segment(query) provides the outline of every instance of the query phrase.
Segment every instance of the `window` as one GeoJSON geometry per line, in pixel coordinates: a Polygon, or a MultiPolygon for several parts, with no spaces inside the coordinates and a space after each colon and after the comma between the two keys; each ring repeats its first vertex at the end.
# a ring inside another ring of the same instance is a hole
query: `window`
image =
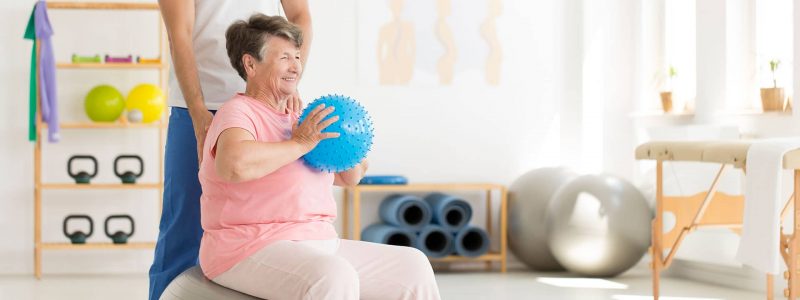
{"type": "Polygon", "coordinates": [[[757,78],[759,87],[773,87],[773,75],[770,69],[770,60],[780,60],[775,76],[777,87],[783,87],[786,95],[791,95],[792,91],[793,69],[792,71],[793,39],[792,35],[793,27],[793,7],[792,0],[771,0],[769,1],[755,1],[756,17],[756,62],[757,78]]]}
{"type": "Polygon", "coordinates": [[[664,3],[665,17],[665,26],[664,30],[665,40],[665,51],[664,64],[661,68],[660,74],[664,79],[663,90],[672,90],[674,106],[677,111],[681,111],[685,104],[692,108],[696,93],[696,13],[695,0],[671,0],[664,3]],[[676,74],[671,80],[668,74],[670,66],[674,68],[676,74]]]}

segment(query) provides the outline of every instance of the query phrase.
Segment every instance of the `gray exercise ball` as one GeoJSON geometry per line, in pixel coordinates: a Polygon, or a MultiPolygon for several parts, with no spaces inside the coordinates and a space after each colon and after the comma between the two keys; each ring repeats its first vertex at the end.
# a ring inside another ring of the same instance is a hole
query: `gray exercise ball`
{"type": "Polygon", "coordinates": [[[512,183],[508,191],[509,202],[508,213],[508,246],[517,258],[534,270],[545,271],[561,271],[565,268],[556,260],[547,244],[547,232],[545,228],[545,214],[551,198],[560,187],[579,175],[566,168],[541,168],[527,172],[512,183]]]}
{"type": "Polygon", "coordinates": [[[232,290],[217,284],[208,279],[204,276],[200,267],[196,266],[185,271],[175,278],[167,287],[161,295],[160,300],[216,300],[220,299],[231,300],[258,300],[258,298],[232,290]]]}
{"type": "Polygon", "coordinates": [[[626,271],[640,260],[650,245],[652,212],[642,193],[633,185],[624,179],[607,175],[583,175],[564,185],[557,191],[549,205],[546,217],[550,249],[558,261],[568,270],[585,276],[602,277],[611,277],[626,271]]]}

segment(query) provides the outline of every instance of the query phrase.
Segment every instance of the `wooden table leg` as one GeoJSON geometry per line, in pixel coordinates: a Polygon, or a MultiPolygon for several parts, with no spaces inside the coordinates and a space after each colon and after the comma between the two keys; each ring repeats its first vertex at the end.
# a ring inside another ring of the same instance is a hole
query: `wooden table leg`
{"type": "Polygon", "coordinates": [[[767,274],[767,285],[766,290],[767,296],[767,300],[772,300],[773,298],[773,275],[769,274],[767,274]]]}
{"type": "MultiPolygon", "coordinates": [[[[800,197],[794,197],[794,211],[793,230],[789,245],[789,264],[788,268],[789,274],[789,285],[788,283],[789,293],[788,298],[791,300],[796,299],[798,290],[798,257],[800,245],[800,239],[798,239],[798,232],[800,232],[800,197]]],[[[794,195],[800,195],[800,170],[796,170],[795,169],[794,174],[793,183],[794,195]]]]}
{"type": "Polygon", "coordinates": [[[663,161],[658,160],[656,168],[656,208],[655,217],[652,223],[652,243],[651,247],[652,251],[652,280],[653,296],[655,300],[659,300],[660,288],[660,272],[663,265],[663,251],[662,247],[663,221],[663,161]]]}

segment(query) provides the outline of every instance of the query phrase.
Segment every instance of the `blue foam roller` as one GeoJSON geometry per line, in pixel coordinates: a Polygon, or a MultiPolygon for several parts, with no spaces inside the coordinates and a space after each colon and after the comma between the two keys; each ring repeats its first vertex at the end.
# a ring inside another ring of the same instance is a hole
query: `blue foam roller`
{"type": "Polygon", "coordinates": [[[489,236],[486,231],[480,228],[472,226],[467,226],[456,232],[454,240],[454,253],[467,257],[475,257],[480,256],[488,252],[490,244],[489,236]]]}
{"type": "Polygon", "coordinates": [[[371,119],[364,107],[354,100],[348,97],[339,95],[328,95],[316,99],[305,108],[299,119],[299,123],[303,122],[309,113],[320,104],[324,104],[326,108],[331,106],[336,109],[327,117],[339,116],[339,120],[325,128],[322,132],[335,132],[341,135],[336,138],[325,139],[319,142],[316,147],[303,156],[304,162],[312,168],[327,172],[340,172],[350,169],[362,161],[367,155],[371,147],[373,138],[373,127],[371,119]]]}
{"type": "Polygon", "coordinates": [[[364,241],[392,245],[414,247],[416,236],[412,231],[396,226],[385,224],[372,224],[362,231],[361,238],[364,241]]]}
{"type": "Polygon", "coordinates": [[[369,176],[365,176],[360,180],[359,184],[364,185],[400,185],[407,184],[408,182],[407,178],[403,176],[391,175],[371,175],[369,176]]]}
{"type": "Polygon", "coordinates": [[[431,222],[434,224],[440,225],[450,232],[456,232],[467,225],[471,219],[472,214],[472,210],[469,203],[457,197],[441,193],[433,193],[426,196],[424,200],[431,206],[432,212],[433,214],[431,222]]]}
{"type": "Polygon", "coordinates": [[[429,257],[436,258],[440,258],[453,253],[453,234],[449,232],[440,226],[431,224],[426,226],[421,229],[417,237],[416,244],[416,248],[420,250],[429,257]]]}
{"type": "Polygon", "coordinates": [[[412,195],[395,194],[389,196],[382,201],[379,208],[379,214],[381,218],[385,223],[401,227],[413,231],[418,231],[424,226],[429,224],[432,216],[430,206],[420,198],[412,195]]]}

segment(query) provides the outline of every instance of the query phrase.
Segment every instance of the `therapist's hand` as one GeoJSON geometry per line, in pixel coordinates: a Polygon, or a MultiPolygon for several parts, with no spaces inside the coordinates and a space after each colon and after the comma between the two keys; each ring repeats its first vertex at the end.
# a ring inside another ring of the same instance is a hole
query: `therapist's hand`
{"type": "Polygon", "coordinates": [[[286,105],[287,113],[291,114],[292,113],[297,113],[298,115],[302,112],[303,106],[302,108],[303,104],[301,98],[298,91],[294,91],[296,92],[290,96],[288,100],[286,105]]]}
{"type": "Polygon", "coordinates": [[[203,158],[203,147],[205,140],[207,132],[211,124],[213,118],[213,114],[209,111],[204,108],[202,109],[191,110],[189,111],[191,118],[197,143],[198,167],[201,163],[203,158]]]}

